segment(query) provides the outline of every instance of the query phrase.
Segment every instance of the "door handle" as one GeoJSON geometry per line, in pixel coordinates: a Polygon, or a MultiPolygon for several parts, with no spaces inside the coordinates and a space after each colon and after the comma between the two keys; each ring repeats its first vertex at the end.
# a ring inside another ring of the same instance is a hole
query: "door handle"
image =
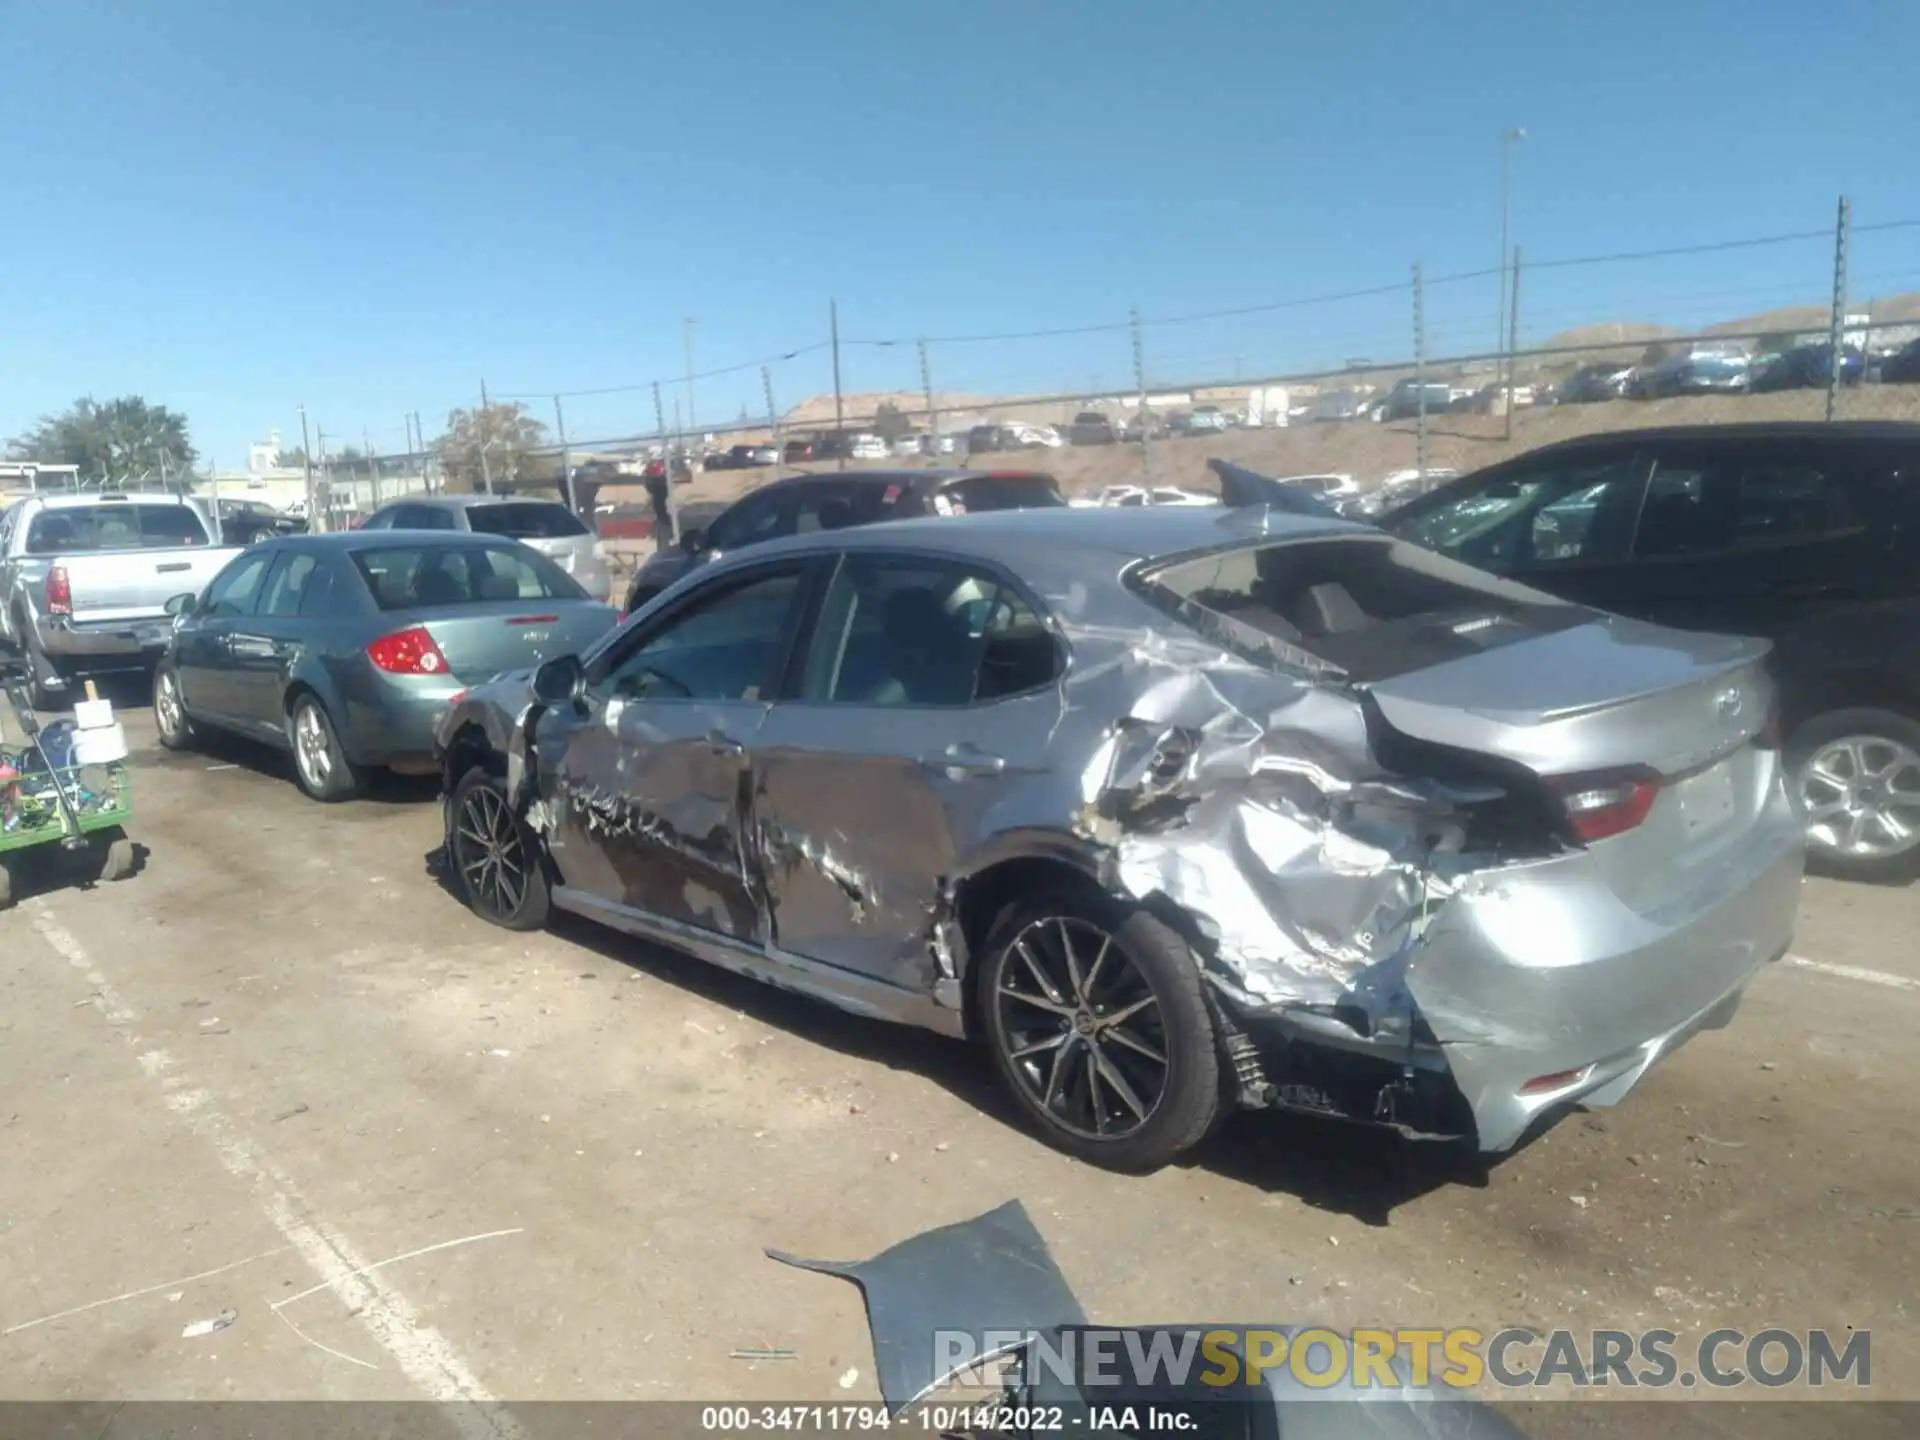
{"type": "Polygon", "coordinates": [[[921,757],[918,763],[925,769],[974,775],[986,775],[999,774],[1005,770],[1006,762],[1003,757],[986,753],[968,744],[955,744],[938,753],[921,757]]]}
{"type": "Polygon", "coordinates": [[[716,755],[734,757],[744,755],[746,747],[717,728],[709,731],[705,737],[707,748],[716,755]]]}

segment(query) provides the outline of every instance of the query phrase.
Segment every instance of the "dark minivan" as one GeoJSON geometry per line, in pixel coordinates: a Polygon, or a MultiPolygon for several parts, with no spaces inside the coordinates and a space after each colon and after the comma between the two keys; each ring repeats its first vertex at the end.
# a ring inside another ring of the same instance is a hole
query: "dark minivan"
{"type": "Polygon", "coordinates": [[[638,570],[627,595],[626,612],[637,610],[694,569],[726,552],[790,535],[928,515],[954,515],[980,511],[1061,507],[1067,504],[1054,477],[1037,472],[1010,470],[924,469],[808,474],[775,482],[747,494],[702,527],[685,530],[678,545],[656,551],[638,570]]]}
{"type": "Polygon", "coordinates": [[[1900,880],[1920,875],[1920,425],[1874,422],[1717,425],[1601,434],[1551,445],[1464,477],[1395,511],[1381,523],[1388,532],[1581,604],[1681,628],[1763,636],[1773,641],[1782,733],[1808,823],[1810,857],[1828,872],[1861,879],[1900,880]]]}

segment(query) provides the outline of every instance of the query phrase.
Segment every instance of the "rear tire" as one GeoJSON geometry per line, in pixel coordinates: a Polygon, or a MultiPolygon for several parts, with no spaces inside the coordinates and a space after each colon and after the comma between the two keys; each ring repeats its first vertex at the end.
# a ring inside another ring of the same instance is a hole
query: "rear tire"
{"type": "Polygon", "coordinates": [[[1004,910],[983,948],[975,976],[977,1012],[997,1069],[1016,1103],[1048,1143],[1091,1164],[1126,1173],[1146,1173],[1166,1166],[1205,1137],[1220,1117],[1223,1095],[1219,1051],[1196,959],[1178,935],[1143,908],[1124,906],[1095,891],[1031,895],[1004,910]]]}
{"type": "Polygon", "coordinates": [[[474,766],[457,782],[449,802],[446,855],[448,869],[462,899],[475,914],[487,922],[518,933],[544,927],[550,911],[551,899],[540,840],[512,810],[502,780],[482,766],[474,766]]]}
{"type": "Polygon", "coordinates": [[[304,692],[295,697],[289,712],[289,738],[292,744],[295,780],[306,795],[323,803],[335,803],[355,797],[364,786],[364,772],[347,759],[326,709],[312,692],[304,692]]]}
{"type": "Polygon", "coordinates": [[[194,723],[186,710],[177,672],[164,660],[155,670],[153,688],[153,707],[158,741],[163,747],[177,752],[193,749],[198,739],[194,723]]]}
{"type": "Polygon", "coordinates": [[[36,710],[52,712],[61,708],[69,687],[58,683],[61,679],[58,669],[39,647],[31,631],[23,625],[21,629],[21,653],[29,670],[29,702],[36,710]]]}
{"type": "Polygon", "coordinates": [[[1786,748],[1790,783],[1807,815],[1809,868],[1838,878],[1877,883],[1900,883],[1920,876],[1920,722],[1887,709],[1861,707],[1822,714],[1800,726],[1786,748]]]}

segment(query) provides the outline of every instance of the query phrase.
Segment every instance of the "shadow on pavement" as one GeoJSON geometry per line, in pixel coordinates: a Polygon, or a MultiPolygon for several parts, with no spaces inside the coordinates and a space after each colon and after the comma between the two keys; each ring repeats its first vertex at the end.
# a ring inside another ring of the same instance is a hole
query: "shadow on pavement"
{"type": "MultiPolygon", "coordinates": [[[[1394,1208],[1432,1191],[1457,1184],[1484,1189],[1489,1173],[1484,1159],[1461,1145],[1407,1140],[1391,1132],[1282,1112],[1239,1112],[1179,1164],[1269,1193],[1291,1195],[1313,1208],[1346,1215],[1370,1226],[1386,1226],[1394,1208]]],[[[977,1047],[911,1027],[859,1017],[568,914],[556,913],[548,927],[553,934],[620,965],[634,968],[812,1044],[924,1077],[1006,1126],[1026,1132],[1024,1121],[1002,1090],[988,1055],[977,1047]]],[[[446,865],[444,849],[437,848],[424,857],[426,871],[454,902],[465,904],[446,865]]]]}

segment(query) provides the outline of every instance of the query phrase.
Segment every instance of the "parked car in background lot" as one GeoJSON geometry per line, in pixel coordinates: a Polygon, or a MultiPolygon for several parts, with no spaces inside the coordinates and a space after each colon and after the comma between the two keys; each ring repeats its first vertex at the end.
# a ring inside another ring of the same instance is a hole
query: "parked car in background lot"
{"type": "MultiPolygon", "coordinates": [[[[1804,388],[1823,388],[1828,385],[1832,372],[1832,347],[1824,342],[1796,347],[1776,356],[1769,357],[1758,366],[1750,387],[1757,392],[1770,392],[1804,388]]],[[[1840,381],[1843,385],[1859,384],[1865,376],[1865,361],[1861,352],[1856,346],[1846,345],[1842,350],[1840,381]]]]}
{"type": "Polygon", "coordinates": [[[1083,411],[1075,416],[1069,427],[1067,438],[1069,443],[1074,446],[1116,443],[1118,435],[1110,419],[1100,411],[1083,411]]]}
{"type": "Polygon", "coordinates": [[[466,531],[505,537],[525,544],[557,563],[596,599],[610,601],[612,584],[600,542],[593,529],[565,506],[553,501],[480,495],[412,497],[377,510],[359,528],[371,531],[394,530],[466,531]]]}
{"type": "Polygon", "coordinates": [[[212,544],[210,521],[200,506],[174,496],[89,491],[28,496],[0,513],[0,635],[28,666],[32,704],[48,709],[69,701],[86,676],[150,669],[166,646],[170,624],[164,605],[172,595],[210,580],[236,551],[212,544]]]}
{"type": "Polygon", "coordinates": [[[1419,496],[1427,494],[1458,477],[1460,472],[1454,468],[1430,467],[1423,472],[1416,468],[1395,471],[1385,475],[1374,490],[1360,493],[1341,504],[1342,513],[1357,519],[1372,519],[1390,513],[1419,496]]]}
{"type": "Polygon", "coordinates": [[[1880,370],[1880,377],[1883,383],[1920,383],[1920,340],[1916,340],[1883,361],[1880,370]]]}
{"type": "Polygon", "coordinates": [[[1843,422],[1831,424],[1738,424],[1596,435],[1544,448],[1465,478],[1405,507],[1381,522],[1392,533],[1579,603],[1685,629],[1761,636],[1771,640],[1791,779],[1807,815],[1810,850],[1827,869],[1863,880],[1920,875],[1920,425],[1843,422]]]}
{"type": "Polygon", "coordinates": [[[1128,418],[1124,431],[1124,438],[1131,442],[1164,439],[1168,433],[1166,425],[1156,412],[1148,411],[1137,411],[1128,418]]]}
{"type": "Polygon", "coordinates": [[[306,518],[277,510],[261,501],[220,497],[216,506],[220,521],[223,545],[246,546],[269,538],[306,533],[309,527],[306,518]]]}
{"type": "Polygon", "coordinates": [[[440,725],[450,871],[478,916],[523,931],[562,908],[853,1011],[983,1042],[1018,1110],[1049,1143],[1095,1164],[1141,1171],[1175,1160],[1235,1105],[1289,1107],[1504,1150],[1566,1107],[1617,1104],[1661,1056],[1731,1015],[1752,975],[1787,949],[1801,880],[1800,825],[1763,723],[1771,700],[1759,641],[1682,633],[1606,616],[1337,520],[1174,508],[1007,513],[813,534],[730,558],[585,651],[468,691],[440,725]]]}
{"type": "Polygon", "coordinates": [[[292,752],[297,783],[314,800],[335,801],[359,794],[369,767],[430,768],[435,721],[463,687],[589,645],[615,624],[615,611],[594,599],[551,560],[514,542],[482,533],[364,531],[266,541],[235,558],[199,593],[178,592],[166,609],[177,617],[154,676],[154,710],[159,739],[168,749],[187,749],[205,729],[221,729],[292,752]]]}
{"type": "Polygon", "coordinates": [[[1636,399],[1652,399],[1688,395],[1746,393],[1751,383],[1749,362],[1744,356],[1706,353],[1691,353],[1677,355],[1632,372],[1627,383],[1627,394],[1636,399]]]}
{"type": "Polygon", "coordinates": [[[785,444],[783,457],[786,464],[792,464],[814,459],[814,444],[808,439],[800,438],[788,440],[785,444]]]}
{"type": "Polygon", "coordinates": [[[1379,404],[1377,418],[1384,422],[1415,417],[1420,413],[1424,388],[1426,414],[1430,415],[1447,412],[1453,403],[1452,387],[1443,382],[1428,381],[1423,386],[1410,379],[1403,379],[1395,384],[1379,404]]]}
{"type": "Polygon", "coordinates": [[[848,453],[850,458],[861,460],[888,459],[891,455],[891,448],[886,440],[878,435],[862,433],[854,436],[849,440],[848,453]]]}
{"type": "Polygon", "coordinates": [[[1067,504],[1053,476],[1030,471],[926,469],[803,475],[766,486],[733,503],[702,527],[682,523],[678,545],[656,550],[641,566],[630,586],[624,609],[630,613],[643,608],[690,572],[738,550],[788,536],[926,515],[951,515],[1007,508],[1055,508],[1067,504]]]}
{"type": "Polygon", "coordinates": [[[1215,405],[1195,406],[1187,415],[1183,433],[1194,435],[1224,433],[1231,428],[1228,416],[1215,405]]]}
{"type": "Polygon", "coordinates": [[[1599,362],[1582,366],[1553,389],[1553,401],[1557,404],[1579,404],[1596,403],[1624,397],[1634,367],[1616,362],[1599,362]]]}
{"type": "Polygon", "coordinates": [[[1312,421],[1339,421],[1361,418],[1366,410],[1368,397],[1360,391],[1353,389],[1324,390],[1313,400],[1308,416],[1312,421]]]}

